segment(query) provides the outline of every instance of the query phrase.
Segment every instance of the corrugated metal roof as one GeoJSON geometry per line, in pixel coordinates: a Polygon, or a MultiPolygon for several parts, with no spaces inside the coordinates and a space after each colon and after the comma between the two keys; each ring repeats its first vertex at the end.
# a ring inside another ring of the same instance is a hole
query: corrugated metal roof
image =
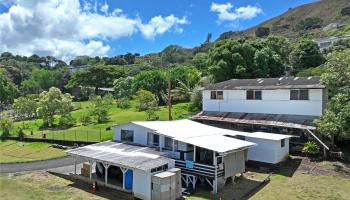
{"type": "Polygon", "coordinates": [[[118,166],[143,170],[148,171],[152,169],[172,162],[173,160],[163,156],[162,152],[159,152],[147,147],[130,145],[111,141],[102,142],[74,149],[68,151],[68,154],[81,157],[88,158],[118,166]]]}
{"type": "Polygon", "coordinates": [[[233,123],[252,124],[259,125],[263,125],[283,127],[302,129],[306,129],[315,130],[316,128],[313,122],[313,120],[317,118],[317,116],[292,115],[271,114],[251,113],[247,113],[225,112],[207,111],[203,111],[191,118],[197,120],[220,121],[224,122],[233,123]]]}
{"type": "Polygon", "coordinates": [[[248,79],[233,79],[218,83],[209,85],[204,88],[204,90],[233,90],[256,89],[262,90],[267,89],[321,89],[326,87],[320,83],[320,77],[315,76],[313,77],[292,77],[270,78],[248,79]]]}

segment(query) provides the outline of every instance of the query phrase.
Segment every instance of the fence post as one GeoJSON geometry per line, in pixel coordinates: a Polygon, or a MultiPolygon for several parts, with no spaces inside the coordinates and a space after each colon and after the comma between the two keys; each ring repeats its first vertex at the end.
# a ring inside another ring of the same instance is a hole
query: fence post
{"type": "Polygon", "coordinates": [[[100,129],[100,133],[99,131],[100,135],[100,140],[99,140],[101,143],[101,127],[100,129]]]}

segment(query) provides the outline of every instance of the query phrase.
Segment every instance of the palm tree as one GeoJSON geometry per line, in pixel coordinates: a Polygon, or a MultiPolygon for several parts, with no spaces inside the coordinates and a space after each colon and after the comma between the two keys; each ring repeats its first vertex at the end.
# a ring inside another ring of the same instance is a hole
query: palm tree
{"type": "Polygon", "coordinates": [[[181,101],[181,100],[185,101],[189,101],[193,92],[195,88],[200,86],[202,83],[201,72],[200,72],[196,70],[192,70],[191,72],[187,74],[187,77],[185,81],[177,80],[178,82],[178,86],[174,89],[172,91],[172,98],[175,100],[181,101]]]}

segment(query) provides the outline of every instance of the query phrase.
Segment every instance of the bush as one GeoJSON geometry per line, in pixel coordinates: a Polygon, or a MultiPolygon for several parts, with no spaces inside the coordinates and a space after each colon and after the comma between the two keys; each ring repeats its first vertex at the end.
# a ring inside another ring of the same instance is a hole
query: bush
{"type": "Polygon", "coordinates": [[[138,103],[137,102],[137,107],[138,111],[144,111],[153,108],[157,107],[158,103],[157,99],[155,95],[149,91],[143,90],[139,90],[136,94],[136,96],[135,97],[138,103]]]}
{"type": "Polygon", "coordinates": [[[312,141],[309,141],[305,143],[303,148],[302,151],[304,153],[307,155],[316,155],[318,153],[319,149],[319,148],[316,143],[312,141]]]}
{"type": "Polygon", "coordinates": [[[90,123],[91,121],[91,114],[89,113],[84,113],[80,116],[79,120],[84,126],[90,123]]]}
{"type": "Polygon", "coordinates": [[[323,20],[321,18],[315,17],[309,17],[305,19],[300,21],[299,22],[296,26],[296,30],[302,31],[303,30],[309,30],[319,28],[321,28],[323,20]]]}
{"type": "Polygon", "coordinates": [[[270,29],[267,27],[258,27],[255,32],[256,37],[264,37],[269,35],[270,33],[270,29]]]}
{"type": "Polygon", "coordinates": [[[20,139],[21,140],[24,138],[25,134],[22,128],[19,128],[18,131],[18,136],[20,139]]]}
{"type": "Polygon", "coordinates": [[[196,87],[193,91],[193,92],[191,96],[191,103],[189,107],[189,111],[195,112],[197,111],[201,111],[202,109],[202,92],[199,87],[196,87]]]}
{"type": "Polygon", "coordinates": [[[122,109],[126,109],[130,107],[130,103],[129,99],[125,98],[119,98],[121,99],[117,99],[116,102],[117,107],[122,109]]]}
{"type": "Polygon", "coordinates": [[[73,126],[75,123],[75,121],[70,114],[69,115],[61,116],[59,119],[59,127],[64,128],[73,126]]]}
{"type": "Polygon", "coordinates": [[[154,121],[159,119],[159,116],[156,114],[155,109],[148,109],[144,112],[146,112],[146,119],[149,121],[154,121]]]}
{"type": "Polygon", "coordinates": [[[12,119],[6,116],[0,116],[0,127],[2,130],[2,135],[0,135],[4,138],[8,137],[10,135],[10,131],[13,127],[13,123],[12,119]]]}

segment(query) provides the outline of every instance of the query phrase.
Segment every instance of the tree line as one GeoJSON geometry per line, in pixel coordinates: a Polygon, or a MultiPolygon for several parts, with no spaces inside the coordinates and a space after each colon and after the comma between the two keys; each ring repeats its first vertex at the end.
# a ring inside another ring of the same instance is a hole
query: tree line
{"type": "Polygon", "coordinates": [[[350,135],[346,125],[350,124],[347,114],[339,115],[347,108],[339,107],[349,102],[347,97],[349,84],[346,80],[346,68],[338,67],[340,62],[343,67],[348,65],[347,57],[349,57],[349,41],[338,41],[329,49],[322,52],[312,38],[304,37],[295,42],[281,36],[270,36],[265,38],[245,38],[224,40],[206,44],[207,51],[194,51],[174,45],[165,48],[161,53],[142,56],[138,54],[129,54],[107,58],[80,56],[70,62],[70,66],[52,57],[45,57],[33,56],[27,57],[15,56],[9,53],[2,53],[0,57],[0,109],[11,106],[16,110],[33,110],[29,113],[23,112],[25,118],[38,117],[43,118],[47,126],[52,126],[55,121],[49,116],[56,116],[62,121],[57,124],[69,124],[64,122],[72,121],[69,114],[73,97],[64,95],[76,87],[80,87],[82,92],[82,99],[89,99],[94,102],[89,112],[80,118],[82,122],[87,123],[93,119],[99,122],[105,121],[108,105],[111,97],[105,98],[96,96],[99,87],[114,87],[113,99],[115,97],[118,107],[129,107],[129,99],[136,99],[138,103],[137,108],[141,111],[146,111],[149,119],[157,119],[154,111],[158,105],[164,105],[169,101],[168,88],[170,81],[172,102],[191,101],[191,110],[201,110],[201,98],[200,87],[206,84],[218,82],[236,78],[262,78],[283,76],[286,72],[295,76],[301,76],[322,75],[322,81],[330,90],[330,103],[324,116],[320,120],[319,126],[322,133],[343,136],[350,135]],[[60,96],[58,90],[62,95],[59,99],[67,105],[58,108],[53,111],[44,105],[49,105],[46,101],[53,102],[46,95],[60,96]],[[68,69],[83,65],[85,69],[74,72],[68,69]],[[42,108],[32,106],[34,100],[42,108]],[[333,83],[343,81],[337,85],[333,83]]]}

